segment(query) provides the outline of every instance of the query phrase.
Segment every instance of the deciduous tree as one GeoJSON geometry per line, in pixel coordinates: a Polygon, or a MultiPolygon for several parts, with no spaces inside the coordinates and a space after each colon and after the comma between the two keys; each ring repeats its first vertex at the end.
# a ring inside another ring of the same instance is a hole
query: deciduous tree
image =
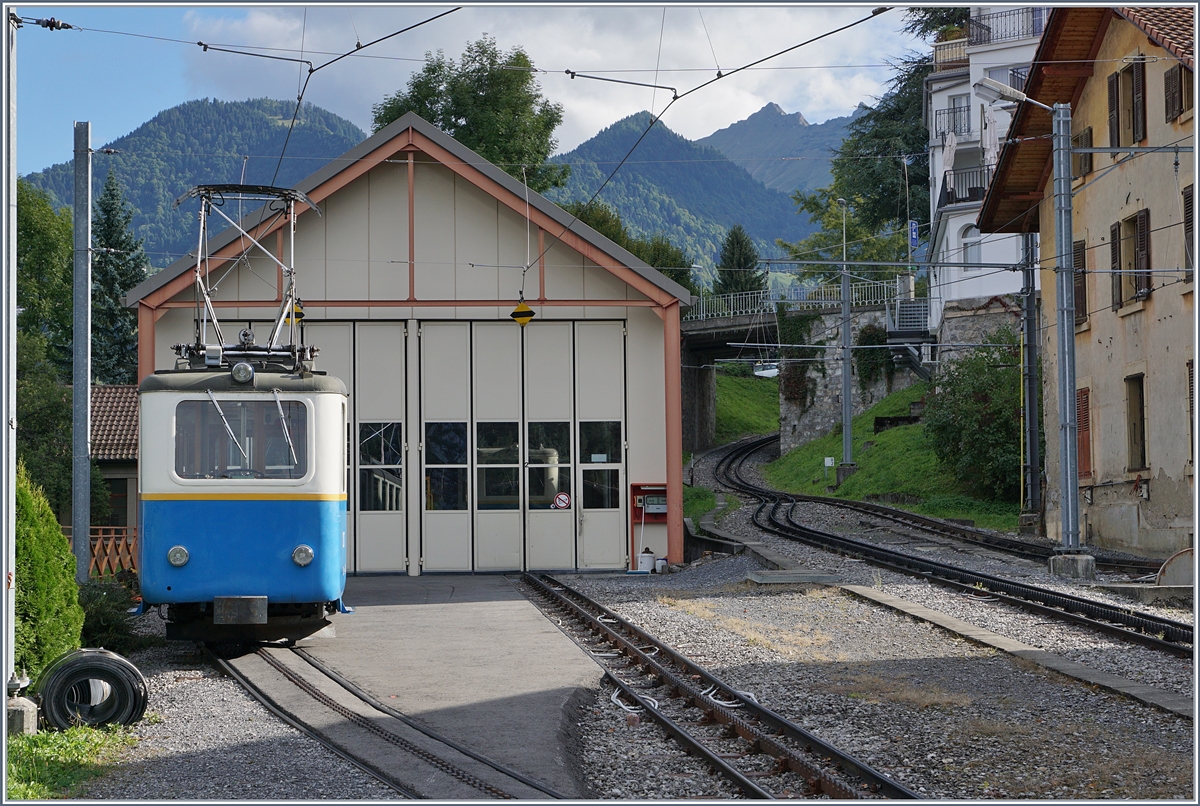
{"type": "Polygon", "coordinates": [[[65,208],[55,211],[50,194],[19,179],[17,193],[17,305],[22,309],[18,317],[18,327],[22,332],[39,334],[44,337],[45,353],[62,379],[70,378],[72,334],[73,232],[71,211],[65,208]]]}
{"type": "MultiPolygon", "coordinates": [[[[904,261],[907,255],[907,233],[890,229],[896,223],[886,224],[883,231],[864,225],[858,206],[864,202],[860,197],[849,197],[845,210],[838,204],[834,189],[823,188],[811,193],[796,191],[792,197],[800,212],[808,212],[810,221],[821,224],[821,229],[795,243],[778,239],[777,244],[787,251],[789,257],[798,260],[838,260],[842,258],[843,236],[843,215],[845,215],[845,231],[846,255],[848,261],[904,261]]],[[[800,268],[803,275],[823,281],[831,280],[840,273],[840,266],[824,264],[811,264],[800,268]]],[[[852,273],[869,273],[873,278],[881,279],[903,272],[903,267],[875,267],[863,268],[849,267],[852,273]]]]}
{"type": "Polygon", "coordinates": [[[487,35],[468,45],[458,63],[439,50],[436,55],[426,52],[424,69],[411,75],[406,90],[398,91],[373,107],[375,132],[411,110],[517,179],[524,179],[531,189],[539,192],[566,184],[570,166],[549,164],[545,161],[558,145],[552,134],[562,121],[562,105],[545,100],[534,75],[532,62],[520,46],[502,54],[493,38],[487,35]]]}

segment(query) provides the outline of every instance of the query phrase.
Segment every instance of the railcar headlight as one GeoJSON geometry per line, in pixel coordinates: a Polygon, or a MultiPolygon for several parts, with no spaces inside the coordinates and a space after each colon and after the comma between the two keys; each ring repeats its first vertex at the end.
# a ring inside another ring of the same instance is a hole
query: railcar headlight
{"type": "Polygon", "coordinates": [[[187,549],[179,544],[169,549],[167,555],[168,562],[173,566],[177,567],[181,567],[189,561],[189,553],[187,549]]]}
{"type": "Polygon", "coordinates": [[[238,383],[247,383],[253,379],[254,375],[254,370],[251,364],[243,361],[234,365],[231,371],[232,379],[238,383]]]}
{"type": "Polygon", "coordinates": [[[303,544],[296,547],[292,554],[292,558],[295,563],[302,567],[306,566],[311,563],[314,557],[314,552],[312,548],[303,544]]]}

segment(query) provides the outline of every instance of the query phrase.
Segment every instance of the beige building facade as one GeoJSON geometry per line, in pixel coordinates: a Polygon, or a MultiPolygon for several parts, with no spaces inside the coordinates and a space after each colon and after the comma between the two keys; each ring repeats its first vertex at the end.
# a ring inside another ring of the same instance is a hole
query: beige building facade
{"type": "MultiPolygon", "coordinates": [[[[1195,345],[1193,201],[1194,155],[1173,146],[1193,147],[1193,8],[1061,8],[1051,13],[1028,83],[1026,94],[1044,104],[1071,103],[1073,147],[1157,147],[1155,152],[1073,154],[1073,261],[1076,319],[1067,326],[1075,347],[1079,471],[1077,489],[1082,544],[1162,558],[1193,545],[1195,482],[1193,376],[1195,345]]],[[[1042,353],[1047,535],[1061,535],[1060,428],[1057,299],[1055,277],[1055,221],[1048,111],[1020,104],[979,218],[982,232],[1036,231],[1040,235],[1042,275],[1042,353]]]]}
{"type": "MultiPolygon", "coordinates": [[[[298,293],[304,303],[303,340],[321,348],[314,367],[341,378],[348,385],[347,564],[349,573],[497,572],[540,569],[617,570],[629,567],[644,546],[676,563],[683,560],[679,310],[691,303],[688,292],[420,118],[409,113],[296,186],[318,205],[319,213],[297,205],[294,256],[286,222],[271,212],[246,215],[241,226],[296,271],[298,293]],[[667,514],[635,529],[631,484],[656,485],[666,497],[667,514]],[[521,296],[535,313],[524,328],[509,317],[521,296]]],[[[283,296],[283,270],[231,229],[212,239],[206,271],[227,342],[244,326],[264,336],[283,296]]],[[[172,345],[195,340],[194,258],[181,260],[132,291],[126,301],[139,309],[139,376],[176,365],[172,345]]]]}

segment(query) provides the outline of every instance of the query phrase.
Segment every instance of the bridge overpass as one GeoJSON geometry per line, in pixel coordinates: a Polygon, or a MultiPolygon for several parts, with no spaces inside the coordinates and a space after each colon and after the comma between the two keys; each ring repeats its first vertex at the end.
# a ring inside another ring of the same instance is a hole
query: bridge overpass
{"type": "MultiPolygon", "coordinates": [[[[841,303],[840,284],[826,284],[783,295],[777,292],[764,291],[702,297],[684,316],[681,324],[683,443],[685,452],[698,452],[712,446],[715,434],[716,363],[723,359],[743,359],[778,360],[778,350],[732,347],[731,344],[779,344],[778,317],[801,311],[840,319],[841,303]]],[[[927,328],[928,300],[912,298],[897,282],[862,281],[850,283],[852,320],[873,309],[883,313],[887,324],[888,340],[899,365],[909,368],[925,379],[929,377],[928,369],[922,365],[921,344],[932,341],[927,328]]]]}

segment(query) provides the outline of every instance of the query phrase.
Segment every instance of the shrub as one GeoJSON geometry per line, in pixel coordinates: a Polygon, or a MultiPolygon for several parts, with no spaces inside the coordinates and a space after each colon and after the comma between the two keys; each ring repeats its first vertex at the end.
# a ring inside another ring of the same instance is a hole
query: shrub
{"type": "Polygon", "coordinates": [[[42,490],[32,483],[23,463],[18,466],[16,491],[15,642],[15,664],[18,669],[26,669],[33,680],[47,664],[65,652],[79,647],[84,614],[78,600],[78,588],[74,579],[76,560],[42,490]]]}
{"type": "Polygon", "coordinates": [[[134,617],[128,612],[136,604],[132,592],[125,585],[112,582],[91,581],[79,589],[79,601],[84,613],[82,640],[84,646],[108,649],[119,654],[126,655],[145,646],[159,644],[161,640],[154,636],[136,636],[133,631],[134,617]]]}

